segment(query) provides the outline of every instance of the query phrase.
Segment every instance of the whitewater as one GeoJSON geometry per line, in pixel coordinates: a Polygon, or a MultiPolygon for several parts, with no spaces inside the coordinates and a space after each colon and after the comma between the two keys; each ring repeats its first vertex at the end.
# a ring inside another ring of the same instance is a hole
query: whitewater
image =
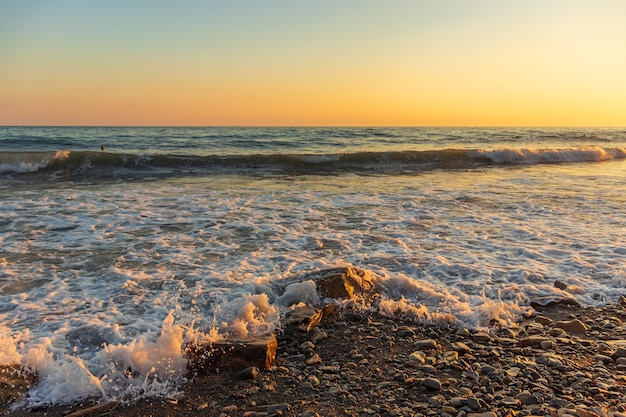
{"type": "Polygon", "coordinates": [[[23,401],[30,406],[67,403],[90,397],[103,401],[174,395],[186,376],[185,343],[266,334],[280,329],[282,319],[292,304],[319,298],[311,284],[293,287],[288,297],[281,296],[284,285],[326,268],[352,266],[365,270],[382,291],[382,301],[361,308],[402,314],[433,323],[451,323],[488,330],[492,325],[511,326],[534,306],[570,298],[583,305],[595,306],[613,302],[626,292],[626,130],[614,128],[192,128],[0,127],[0,365],[18,364],[36,371],[40,380],[23,401]]]}

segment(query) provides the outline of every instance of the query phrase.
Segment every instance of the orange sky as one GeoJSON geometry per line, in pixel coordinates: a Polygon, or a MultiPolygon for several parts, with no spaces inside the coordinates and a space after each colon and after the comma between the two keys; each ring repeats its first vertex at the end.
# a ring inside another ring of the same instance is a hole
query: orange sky
{"type": "Polygon", "coordinates": [[[105,2],[67,1],[44,2],[26,1],[0,2],[0,125],[416,125],[515,125],[626,126],[626,1],[547,0],[518,2],[486,1],[375,1],[263,2],[243,1],[223,2],[109,1],[105,2]]]}

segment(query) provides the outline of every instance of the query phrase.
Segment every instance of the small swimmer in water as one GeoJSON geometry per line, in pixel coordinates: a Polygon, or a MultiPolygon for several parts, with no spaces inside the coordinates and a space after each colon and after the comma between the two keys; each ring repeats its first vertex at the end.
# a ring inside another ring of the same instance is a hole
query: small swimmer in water
{"type": "Polygon", "coordinates": [[[105,150],[105,146],[103,143],[101,146],[101,150],[104,151],[105,150]]]}

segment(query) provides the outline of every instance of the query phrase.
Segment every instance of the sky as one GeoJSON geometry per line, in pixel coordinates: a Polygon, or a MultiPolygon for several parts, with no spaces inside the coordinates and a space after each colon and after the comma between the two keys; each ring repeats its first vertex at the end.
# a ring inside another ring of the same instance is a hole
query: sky
{"type": "Polygon", "coordinates": [[[323,0],[309,1],[235,0],[221,1],[105,0],[0,0],[0,125],[295,126],[626,126],[626,0],[323,0]]]}

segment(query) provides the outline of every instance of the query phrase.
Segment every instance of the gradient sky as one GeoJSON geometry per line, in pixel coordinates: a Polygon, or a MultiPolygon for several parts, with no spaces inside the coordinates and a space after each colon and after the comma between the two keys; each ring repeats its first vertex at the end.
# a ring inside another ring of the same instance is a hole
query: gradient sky
{"type": "Polygon", "coordinates": [[[102,0],[0,0],[0,125],[405,125],[626,126],[626,1],[622,0],[417,0],[214,1],[102,0]]]}

